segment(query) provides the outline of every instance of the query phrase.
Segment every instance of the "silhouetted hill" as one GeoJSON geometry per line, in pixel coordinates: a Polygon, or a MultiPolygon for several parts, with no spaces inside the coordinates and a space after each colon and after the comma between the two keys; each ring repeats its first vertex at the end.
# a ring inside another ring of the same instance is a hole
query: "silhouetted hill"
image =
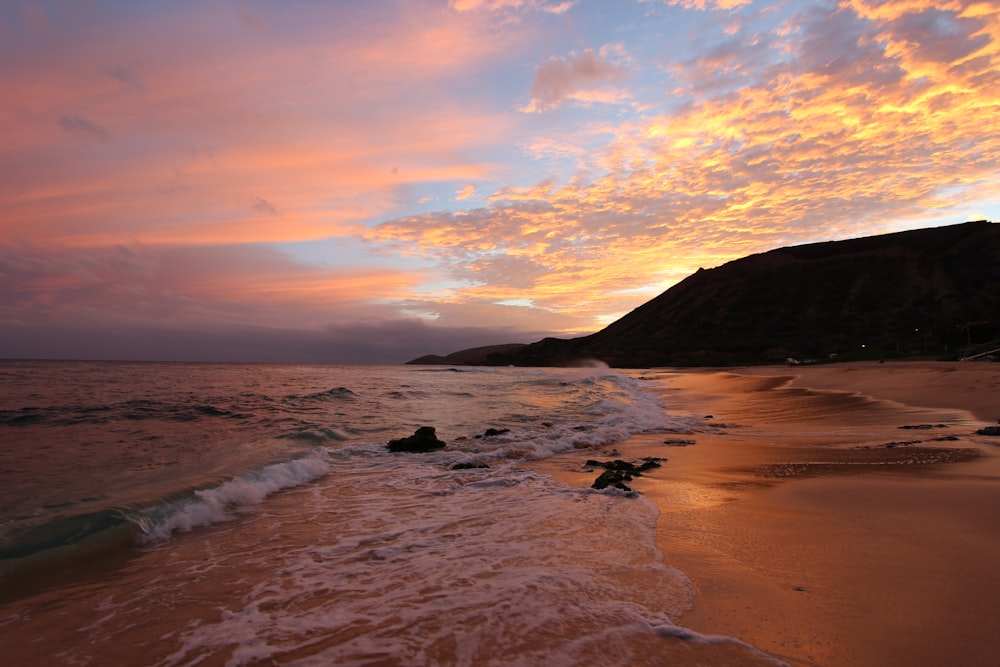
{"type": "Polygon", "coordinates": [[[472,348],[452,353],[444,356],[436,355],[426,355],[408,362],[408,364],[441,365],[490,365],[491,357],[498,355],[511,355],[524,348],[527,344],[519,343],[510,343],[472,348]]]}
{"type": "Polygon", "coordinates": [[[710,365],[783,362],[788,356],[796,359],[863,358],[910,355],[946,356],[968,345],[1000,338],[1000,225],[983,221],[848,240],[787,247],[736,260],[713,269],[702,269],[596,334],[568,340],[548,338],[507,354],[492,355],[490,364],[541,365],[569,365],[584,359],[596,359],[618,367],[710,365]]]}

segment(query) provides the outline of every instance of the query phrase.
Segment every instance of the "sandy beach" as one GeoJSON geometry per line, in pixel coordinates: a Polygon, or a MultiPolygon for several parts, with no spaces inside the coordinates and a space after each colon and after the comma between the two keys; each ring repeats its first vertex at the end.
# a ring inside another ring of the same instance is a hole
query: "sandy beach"
{"type": "MultiPolygon", "coordinates": [[[[663,398],[668,412],[693,416],[689,433],[644,434],[603,453],[606,458],[662,457],[663,465],[629,484],[658,507],[657,542],[668,563],[687,574],[698,591],[694,607],[675,621],[702,634],[734,636],[793,666],[996,665],[1000,662],[1000,641],[994,618],[1000,587],[996,558],[1000,548],[1000,438],[974,434],[1000,417],[1000,366],[991,363],[901,362],[681,371],[667,375],[663,398]]],[[[590,485],[596,472],[581,465],[577,454],[544,462],[545,470],[573,484],[590,485]]]]}

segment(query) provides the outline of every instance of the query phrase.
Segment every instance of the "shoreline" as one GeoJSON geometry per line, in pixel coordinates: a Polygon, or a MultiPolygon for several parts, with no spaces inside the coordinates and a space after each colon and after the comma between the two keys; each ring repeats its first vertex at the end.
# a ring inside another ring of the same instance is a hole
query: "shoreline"
{"type": "MultiPolygon", "coordinates": [[[[1000,552],[1000,518],[1000,439],[973,434],[1000,414],[1000,364],[960,362],[877,362],[803,367],[780,366],[726,369],[669,369],[662,393],[668,413],[704,416],[704,425],[685,435],[642,433],[600,455],[631,460],[649,456],[665,457],[664,465],[628,483],[659,508],[656,541],[667,563],[687,575],[697,591],[694,607],[674,621],[698,633],[734,637],[794,667],[992,665],[1000,658],[1000,641],[992,621],[1000,584],[994,556],[1000,552]],[[670,439],[693,439],[694,446],[665,446],[670,439]]],[[[566,454],[543,464],[544,471],[569,484],[590,486],[596,474],[580,469],[581,454],[566,454]]]]}
{"type": "Polygon", "coordinates": [[[732,372],[748,375],[793,376],[792,385],[817,390],[854,391],[880,400],[891,400],[913,407],[962,409],[971,412],[978,420],[995,423],[1000,419],[1000,363],[977,361],[889,361],[884,363],[876,362],[865,362],[788,366],[750,366],[732,368],[732,372]]]}

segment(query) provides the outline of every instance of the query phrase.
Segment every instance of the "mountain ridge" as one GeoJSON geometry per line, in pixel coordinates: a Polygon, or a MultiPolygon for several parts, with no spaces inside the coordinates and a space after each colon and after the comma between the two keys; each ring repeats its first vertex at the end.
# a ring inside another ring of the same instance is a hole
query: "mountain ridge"
{"type": "Polygon", "coordinates": [[[1000,337],[1000,225],[982,220],[965,223],[843,240],[784,247],[743,257],[711,269],[701,269],[596,333],[572,339],[547,338],[528,345],[476,355],[452,353],[471,365],[565,366],[592,359],[618,367],[679,366],[710,366],[783,362],[787,359],[880,358],[895,356],[948,356],[965,346],[1000,337]]]}

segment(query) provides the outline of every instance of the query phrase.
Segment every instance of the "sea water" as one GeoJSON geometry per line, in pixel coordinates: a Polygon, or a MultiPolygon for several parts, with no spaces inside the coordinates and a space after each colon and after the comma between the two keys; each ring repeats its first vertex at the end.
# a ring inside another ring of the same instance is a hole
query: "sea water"
{"type": "Polygon", "coordinates": [[[650,380],[602,368],[546,369],[298,365],[0,361],[0,650],[5,664],[128,665],[404,665],[695,664],[721,647],[758,661],[766,658],[731,639],[697,635],[674,622],[694,602],[694,588],[683,573],[668,567],[655,542],[656,507],[633,493],[566,486],[532,470],[529,462],[576,449],[584,460],[634,433],[678,427],[689,417],[667,415],[650,380]],[[430,453],[389,453],[386,441],[409,435],[419,426],[433,426],[447,447],[430,453]]]}

